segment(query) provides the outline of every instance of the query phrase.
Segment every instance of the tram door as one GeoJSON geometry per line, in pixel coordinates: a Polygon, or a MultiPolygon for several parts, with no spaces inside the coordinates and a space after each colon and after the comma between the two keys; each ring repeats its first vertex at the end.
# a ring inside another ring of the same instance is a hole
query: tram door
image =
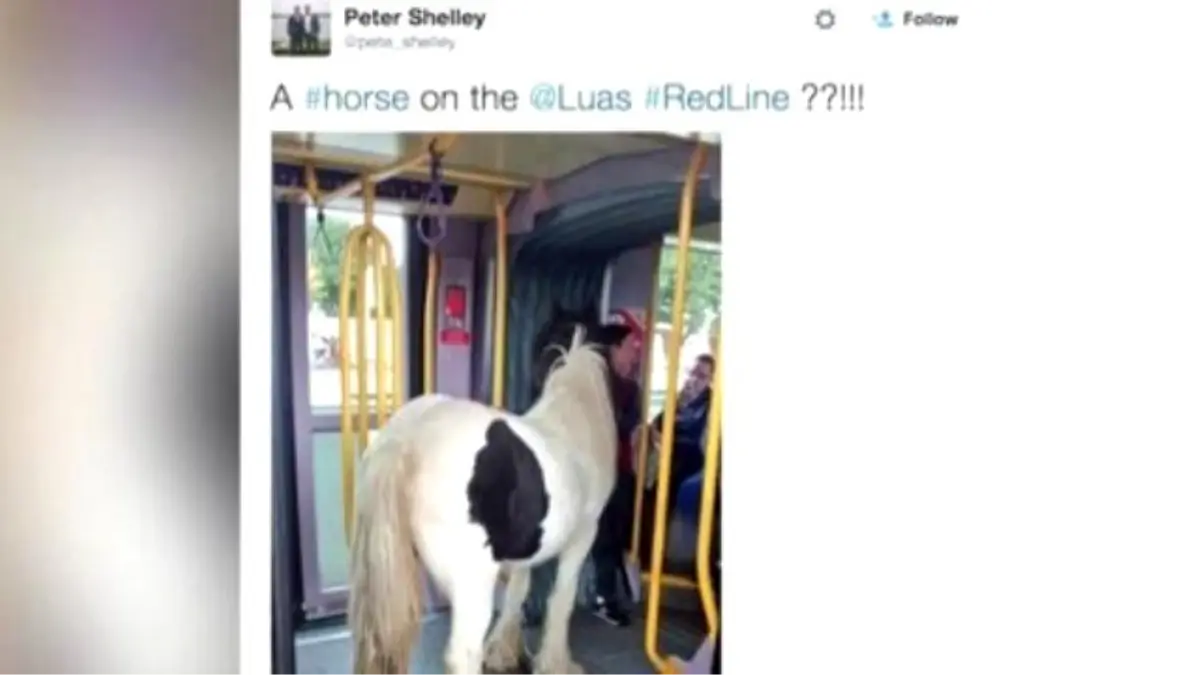
{"type": "MultiPolygon", "coordinates": [[[[297,507],[304,614],[311,619],[344,613],[348,597],[349,557],[344,522],[341,447],[342,397],[338,356],[339,342],[338,309],[341,258],[347,236],[364,221],[362,212],[326,210],[324,226],[318,224],[315,210],[294,207],[290,226],[305,229],[305,238],[295,237],[287,252],[291,342],[295,405],[297,507]]],[[[434,343],[431,366],[436,391],[486,401],[490,368],[492,273],[493,260],[487,252],[491,227],[465,224],[451,228],[437,246],[437,278],[431,335],[434,343]]],[[[376,213],[372,219],[388,238],[394,253],[404,309],[410,316],[426,314],[406,309],[423,307],[422,293],[410,286],[410,265],[428,264],[428,252],[422,245],[410,246],[410,224],[401,217],[376,213]]],[[[404,340],[407,345],[423,344],[425,327],[407,321],[404,340]]],[[[426,364],[411,361],[404,354],[402,382],[412,381],[411,371],[424,371],[426,364]]],[[[376,331],[372,317],[367,317],[367,355],[375,354],[376,331]]],[[[433,612],[446,604],[430,585],[427,609],[433,612]]],[[[406,399],[422,393],[406,388],[406,399]]],[[[367,373],[374,373],[374,364],[368,363],[367,373]]]]}
{"type": "MultiPolygon", "coordinates": [[[[286,255],[291,355],[295,408],[294,413],[297,513],[303,612],[309,619],[344,613],[348,595],[349,564],[347,540],[343,520],[341,441],[342,396],[338,356],[340,345],[338,318],[341,258],[349,233],[364,222],[362,211],[326,209],[324,222],[319,224],[316,209],[294,206],[287,227],[304,232],[304,237],[291,237],[286,255]]],[[[376,214],[373,223],[383,231],[393,247],[404,305],[408,303],[406,283],[406,223],[401,217],[376,214]]],[[[367,317],[367,354],[375,353],[376,317],[367,317]]]]}

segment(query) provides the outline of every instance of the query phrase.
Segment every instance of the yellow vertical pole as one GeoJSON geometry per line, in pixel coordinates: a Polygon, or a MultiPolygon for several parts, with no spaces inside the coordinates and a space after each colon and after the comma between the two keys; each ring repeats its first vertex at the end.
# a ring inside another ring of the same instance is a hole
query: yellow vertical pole
{"type": "Polygon", "coordinates": [[[434,248],[429,247],[427,251],[427,268],[424,303],[423,334],[423,385],[424,393],[429,394],[436,392],[436,362],[437,346],[436,339],[438,320],[437,301],[439,294],[439,287],[441,256],[434,248]]]}
{"type": "Polygon", "coordinates": [[[341,280],[339,294],[339,347],[338,354],[342,400],[340,415],[344,527],[347,539],[352,538],[354,515],[354,490],[358,456],[367,448],[371,426],[371,406],[367,342],[369,306],[376,322],[374,358],[376,425],[382,427],[402,401],[403,374],[403,306],[393,251],[384,233],[374,225],[375,187],[371,180],[363,180],[364,224],[350,232],[346,239],[341,261],[341,280]]]}
{"type": "Polygon", "coordinates": [[[342,404],[340,408],[341,452],[344,527],[347,540],[352,536],[354,513],[353,507],[355,440],[355,404],[357,399],[354,395],[351,374],[353,363],[350,336],[351,287],[355,279],[354,273],[357,265],[357,255],[365,229],[359,228],[350,232],[347,236],[342,255],[339,294],[339,327],[338,356],[342,397],[342,404]]]}
{"type": "Polygon", "coordinates": [[[321,197],[317,180],[315,166],[310,162],[305,165],[305,178],[306,186],[305,190],[313,204],[319,204],[321,197]]]}
{"type": "MultiPolygon", "coordinates": [[[[322,199],[320,192],[315,163],[311,160],[304,163],[304,170],[305,190],[312,204],[319,207],[322,199]]],[[[310,153],[314,151],[315,145],[315,133],[310,133],[306,135],[305,146],[310,153]]]]}
{"type": "Polygon", "coordinates": [[[643,424],[639,429],[637,457],[635,497],[630,555],[640,573],[640,564],[639,555],[644,504],[644,495],[649,459],[651,389],[653,368],[652,358],[659,299],[659,273],[661,265],[661,247],[658,247],[654,260],[649,301],[646,317],[642,362],[642,410],[641,417],[643,424]]]}
{"type": "Polygon", "coordinates": [[[700,506],[696,560],[698,588],[707,622],[709,639],[715,640],[719,627],[719,611],[713,586],[711,572],[712,546],[714,533],[716,489],[718,484],[721,441],[723,398],[723,360],[718,351],[714,350],[716,368],[711,387],[711,395],[705,452],[705,459],[700,506]]]}
{"type": "Polygon", "coordinates": [[[406,349],[407,318],[393,249],[389,246],[387,250],[386,269],[389,280],[387,291],[391,319],[391,330],[390,339],[392,354],[391,370],[392,398],[394,402],[393,413],[404,404],[407,384],[403,365],[407,359],[406,349]]]}
{"type": "MultiPolygon", "coordinates": [[[[361,453],[368,443],[370,400],[369,376],[367,352],[367,316],[369,279],[367,275],[367,267],[378,238],[375,236],[372,212],[364,209],[362,252],[356,257],[355,274],[357,281],[355,304],[356,324],[355,335],[356,351],[357,403],[355,429],[357,438],[356,451],[348,466],[344,466],[343,470],[349,475],[348,483],[352,488],[356,466],[357,453],[361,453]]],[[[373,185],[369,185],[364,182],[364,204],[370,203],[373,208],[373,199],[368,200],[365,195],[373,190],[373,185]]]]}
{"type": "Polygon", "coordinates": [[[507,325],[508,285],[508,220],[505,202],[500,193],[496,192],[492,194],[496,222],[495,231],[495,261],[493,305],[493,344],[492,367],[492,405],[497,408],[504,408],[507,325]]]}
{"type": "Polygon", "coordinates": [[[355,346],[354,360],[356,385],[355,390],[355,411],[351,435],[354,439],[350,454],[342,457],[343,489],[352,505],[346,523],[348,536],[353,536],[353,496],[357,466],[357,458],[368,443],[369,415],[370,411],[367,352],[367,328],[368,280],[366,270],[375,241],[371,223],[367,222],[362,226],[361,249],[355,259],[354,274],[356,281],[354,306],[355,314],[354,342],[355,346]]]}
{"type": "Polygon", "coordinates": [[[363,446],[361,439],[368,423],[365,343],[366,265],[372,244],[371,228],[365,225],[351,231],[347,238],[342,258],[342,268],[339,303],[339,360],[342,390],[341,432],[342,481],[344,505],[344,520],[347,538],[352,533],[354,476],[356,465],[357,450],[363,446]],[[355,319],[351,323],[351,312],[355,319]]]}
{"type": "Polygon", "coordinates": [[[668,517],[667,513],[670,475],[678,397],[677,385],[682,337],[690,242],[694,222],[695,198],[700,175],[707,158],[707,146],[699,143],[691,155],[681,194],[677,237],[679,254],[677,263],[672,311],[672,326],[667,349],[669,385],[664,406],[657,480],[661,489],[657,490],[647,609],[645,648],[648,659],[661,673],[679,673],[680,668],[659,653],[658,642],[663,582],[663,563],[668,517]]]}
{"type": "MultiPolygon", "coordinates": [[[[371,234],[374,242],[371,252],[371,263],[375,283],[372,298],[372,307],[375,324],[375,384],[376,428],[383,428],[390,414],[389,405],[389,387],[388,378],[389,354],[386,346],[388,342],[386,330],[388,326],[388,319],[386,311],[385,268],[388,255],[388,246],[381,232],[376,231],[371,234]]],[[[373,227],[373,215],[375,208],[375,191],[373,182],[365,180],[363,195],[365,219],[373,227]]]]}

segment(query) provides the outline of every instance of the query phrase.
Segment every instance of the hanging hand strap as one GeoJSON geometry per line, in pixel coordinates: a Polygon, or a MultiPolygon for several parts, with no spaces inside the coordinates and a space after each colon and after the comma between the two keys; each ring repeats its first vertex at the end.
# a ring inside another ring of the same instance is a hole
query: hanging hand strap
{"type": "Polygon", "coordinates": [[[317,206],[317,226],[314,233],[314,240],[319,237],[325,249],[331,260],[336,260],[332,244],[325,226],[326,222],[325,210],[323,206],[317,206]]]}
{"type": "Polygon", "coordinates": [[[448,204],[444,204],[443,182],[442,153],[437,150],[435,141],[429,144],[430,162],[430,180],[429,187],[420,205],[416,220],[418,238],[428,247],[434,248],[444,239],[447,230],[448,216],[448,204]]]}
{"type": "MultiPolygon", "coordinates": [[[[325,227],[326,221],[324,207],[321,198],[315,164],[311,162],[306,162],[304,169],[305,192],[310,202],[317,207],[317,226],[314,232],[313,241],[309,242],[310,247],[316,239],[320,238],[331,260],[336,260],[331,242],[325,227]]],[[[311,137],[309,147],[311,151],[311,137]]]]}

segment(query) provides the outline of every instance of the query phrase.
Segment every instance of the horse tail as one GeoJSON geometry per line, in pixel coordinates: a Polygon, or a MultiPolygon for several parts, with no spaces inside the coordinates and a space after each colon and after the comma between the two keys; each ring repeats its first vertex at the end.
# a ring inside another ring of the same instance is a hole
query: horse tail
{"type": "Polygon", "coordinates": [[[354,643],[354,673],[408,673],[410,657],[420,631],[423,589],[420,565],[416,550],[410,509],[413,457],[405,441],[395,440],[399,445],[385,445],[374,450],[364,460],[363,479],[358,489],[358,505],[351,550],[349,621],[354,643]]]}

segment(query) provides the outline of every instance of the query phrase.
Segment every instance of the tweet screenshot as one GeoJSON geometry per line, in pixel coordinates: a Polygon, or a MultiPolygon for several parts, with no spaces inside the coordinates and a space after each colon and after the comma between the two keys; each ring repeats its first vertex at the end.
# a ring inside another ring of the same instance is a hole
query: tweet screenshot
{"type": "MultiPolygon", "coordinates": [[[[960,2],[896,5],[605,3],[276,0],[243,4],[242,161],[243,406],[242,669],[286,673],[714,673],[797,668],[806,673],[1195,673],[1200,612],[1200,212],[1196,204],[1195,121],[1187,106],[1158,105],[1155,124],[1132,123],[1138,101],[1111,93],[1108,82],[1044,65],[1061,43],[1047,27],[1061,18],[960,2]]],[[[1143,90],[1178,90],[1166,73],[1143,72],[1143,90]]]]}

